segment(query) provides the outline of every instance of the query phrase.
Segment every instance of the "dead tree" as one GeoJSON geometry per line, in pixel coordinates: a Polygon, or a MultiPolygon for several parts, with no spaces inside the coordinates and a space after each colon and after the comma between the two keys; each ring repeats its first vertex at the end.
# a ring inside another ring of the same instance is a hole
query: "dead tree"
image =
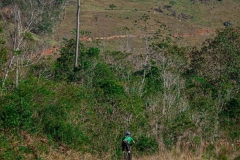
{"type": "Polygon", "coordinates": [[[80,19],[79,20],[80,16],[80,0],[78,0],[77,13],[76,18],[77,16],[76,25],[76,31],[77,29],[76,38],[76,44],[75,59],[74,68],[75,70],[78,66],[78,62],[79,48],[79,33],[80,19]]]}
{"type": "MultiPolygon", "coordinates": [[[[31,58],[33,57],[26,48],[27,45],[31,45],[32,44],[26,44],[29,43],[27,39],[31,39],[32,34],[31,33],[32,31],[36,31],[39,25],[43,19],[43,15],[45,14],[49,14],[50,16],[47,18],[51,18],[50,12],[57,12],[55,11],[59,9],[55,6],[55,0],[51,0],[47,1],[43,0],[39,0],[38,2],[30,0],[26,1],[18,2],[13,2],[9,4],[7,6],[11,12],[9,16],[7,16],[11,18],[4,21],[9,27],[7,29],[10,36],[10,43],[12,52],[7,56],[12,58],[10,58],[10,60],[6,66],[2,84],[2,86],[4,86],[9,74],[9,71],[14,70],[16,74],[15,75],[15,80],[16,86],[18,86],[19,78],[19,74],[21,74],[21,67],[23,64],[22,62],[26,60],[28,61],[27,57],[31,58]],[[26,54],[29,54],[29,56],[26,56],[26,54]],[[23,43],[26,42],[25,44],[23,43]]],[[[65,6],[66,3],[63,3],[58,6],[65,6]]],[[[60,10],[62,10],[62,7],[60,7],[60,10]]]]}

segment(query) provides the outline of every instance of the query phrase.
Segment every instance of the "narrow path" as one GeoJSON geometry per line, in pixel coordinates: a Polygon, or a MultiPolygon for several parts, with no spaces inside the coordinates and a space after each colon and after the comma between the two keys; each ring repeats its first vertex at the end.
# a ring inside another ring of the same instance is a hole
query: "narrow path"
{"type": "MultiPolygon", "coordinates": [[[[80,39],[81,41],[85,41],[102,40],[109,40],[113,39],[128,38],[136,38],[139,36],[133,35],[112,35],[114,36],[102,37],[97,37],[93,39],[92,37],[81,37],[80,39]]],[[[183,34],[173,34],[173,37],[185,37],[183,38],[190,37],[199,36],[203,36],[207,34],[211,34],[215,33],[215,30],[205,29],[201,29],[203,30],[198,30],[197,32],[190,34],[187,33],[183,34]]],[[[55,52],[59,48],[55,47],[53,47],[51,48],[46,50],[41,53],[43,55],[49,55],[55,52]]]]}
{"type": "Polygon", "coordinates": [[[202,35],[211,34],[215,33],[215,30],[205,29],[201,29],[203,30],[198,30],[198,31],[192,34],[184,33],[186,34],[175,34],[172,36],[177,37],[184,37],[197,36],[202,35]]]}

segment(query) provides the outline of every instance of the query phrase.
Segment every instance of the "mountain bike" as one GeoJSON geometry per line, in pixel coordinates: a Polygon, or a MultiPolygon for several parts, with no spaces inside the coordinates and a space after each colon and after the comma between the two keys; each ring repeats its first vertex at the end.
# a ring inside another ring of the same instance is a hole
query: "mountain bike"
{"type": "Polygon", "coordinates": [[[128,152],[127,151],[123,151],[122,160],[131,160],[131,158],[128,152]]]}

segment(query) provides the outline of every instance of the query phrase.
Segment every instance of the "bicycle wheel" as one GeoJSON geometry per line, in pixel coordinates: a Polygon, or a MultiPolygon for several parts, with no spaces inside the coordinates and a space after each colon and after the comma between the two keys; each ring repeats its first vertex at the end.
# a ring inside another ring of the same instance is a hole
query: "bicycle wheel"
{"type": "Polygon", "coordinates": [[[130,154],[127,152],[126,153],[126,160],[131,160],[130,154]]]}
{"type": "Polygon", "coordinates": [[[127,151],[125,151],[124,150],[122,159],[125,160],[130,160],[129,155],[127,151]]]}

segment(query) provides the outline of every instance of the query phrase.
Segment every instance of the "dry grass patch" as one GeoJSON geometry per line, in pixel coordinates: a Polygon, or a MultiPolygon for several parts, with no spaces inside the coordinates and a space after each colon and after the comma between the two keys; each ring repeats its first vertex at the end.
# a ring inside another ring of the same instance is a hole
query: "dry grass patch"
{"type": "MultiPolygon", "coordinates": [[[[199,2],[195,4],[193,4],[188,0],[173,1],[167,0],[160,1],[152,0],[147,1],[137,0],[124,0],[120,1],[116,0],[83,0],[81,8],[81,30],[86,30],[91,31],[93,37],[102,37],[111,36],[118,32],[120,27],[128,27],[132,34],[139,35],[138,29],[131,23],[145,13],[150,15],[151,19],[157,19],[166,24],[172,34],[190,34],[202,29],[210,29],[214,30],[223,27],[223,22],[228,20],[232,21],[233,25],[236,26],[240,24],[239,18],[240,10],[240,3],[236,1],[224,1],[220,3],[219,2],[211,1],[207,4],[203,4],[199,2]],[[163,13],[159,13],[153,10],[158,7],[163,8],[168,5],[172,5],[172,9],[178,16],[182,13],[194,17],[190,19],[177,18],[177,16],[171,16],[165,9],[163,13]],[[111,3],[117,6],[113,9],[110,8],[111,3]]],[[[71,31],[75,28],[76,12],[75,0],[67,8],[65,18],[56,33],[56,36],[59,40],[63,37],[71,37],[71,31]]],[[[189,37],[184,37],[183,45],[198,45],[206,39],[212,36],[202,35],[203,36],[189,37]]]]}

